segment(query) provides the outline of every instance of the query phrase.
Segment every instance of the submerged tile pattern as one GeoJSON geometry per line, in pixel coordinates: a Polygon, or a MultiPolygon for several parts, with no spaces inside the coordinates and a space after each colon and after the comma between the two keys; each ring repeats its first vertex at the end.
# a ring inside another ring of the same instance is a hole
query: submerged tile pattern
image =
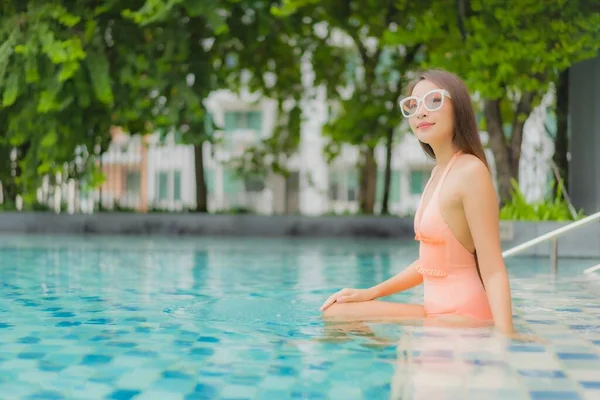
{"type": "MultiPolygon", "coordinates": [[[[94,246],[87,242],[57,238],[46,242],[5,240],[0,248],[0,397],[26,399],[382,399],[600,399],[600,282],[577,274],[587,263],[563,267],[563,275],[555,280],[534,260],[522,260],[510,266],[514,295],[515,317],[521,332],[539,337],[543,342],[508,341],[483,328],[453,329],[425,325],[367,324],[323,325],[317,310],[323,298],[341,286],[365,287],[386,278],[411,261],[415,247],[388,242],[195,240],[181,244],[181,239],[156,242],[145,239],[114,239],[94,246]]],[[[399,301],[418,301],[422,293],[418,289],[395,297],[399,301]]]]}

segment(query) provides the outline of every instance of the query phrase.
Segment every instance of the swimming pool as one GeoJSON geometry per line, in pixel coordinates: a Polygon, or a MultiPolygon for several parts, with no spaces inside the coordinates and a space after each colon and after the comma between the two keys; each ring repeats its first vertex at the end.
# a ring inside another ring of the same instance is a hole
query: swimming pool
{"type": "MultiPolygon", "coordinates": [[[[510,259],[509,264],[514,294],[515,312],[519,329],[545,338],[545,344],[525,344],[505,341],[484,329],[464,330],[390,324],[324,326],[317,310],[326,296],[343,286],[364,287],[381,281],[402,268],[416,256],[416,243],[378,240],[173,238],[22,236],[0,238],[0,274],[0,397],[32,399],[421,399],[600,399],[600,281],[581,277],[580,270],[594,264],[593,260],[561,260],[559,280],[550,278],[548,259],[510,259]]],[[[394,297],[402,301],[418,301],[423,292],[419,289],[394,297]]]]}

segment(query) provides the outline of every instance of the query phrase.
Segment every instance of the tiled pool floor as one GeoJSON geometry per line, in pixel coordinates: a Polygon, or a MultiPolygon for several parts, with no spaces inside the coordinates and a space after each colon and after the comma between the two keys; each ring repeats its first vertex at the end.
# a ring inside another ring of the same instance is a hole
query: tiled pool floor
{"type": "MultiPolygon", "coordinates": [[[[509,262],[516,320],[520,331],[541,338],[542,342],[523,343],[507,340],[486,329],[444,329],[433,326],[386,324],[323,325],[317,309],[327,294],[343,286],[365,287],[386,278],[410,261],[415,247],[390,242],[141,239],[9,238],[0,244],[0,297],[0,399],[460,399],[600,399],[600,281],[577,273],[593,261],[562,260],[560,276],[555,279],[547,274],[547,260],[519,259],[509,262]]],[[[418,301],[422,293],[418,289],[394,298],[399,301],[418,301]]]]}

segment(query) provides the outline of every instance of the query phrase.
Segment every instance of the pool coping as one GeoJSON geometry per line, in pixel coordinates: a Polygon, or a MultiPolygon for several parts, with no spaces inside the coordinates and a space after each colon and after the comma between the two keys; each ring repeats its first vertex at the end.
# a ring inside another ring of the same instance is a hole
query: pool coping
{"type": "MultiPolygon", "coordinates": [[[[194,213],[150,213],[104,212],[93,214],[56,214],[52,212],[0,212],[0,234],[50,234],[73,235],[125,235],[202,236],[269,237],[308,237],[413,239],[414,235],[413,219],[409,217],[379,216],[314,216],[280,215],[271,216],[243,214],[239,215],[221,215],[194,213]]],[[[588,224],[580,229],[568,233],[559,239],[559,253],[560,257],[600,258],[600,222],[588,224]]],[[[542,222],[502,221],[500,232],[503,249],[507,249],[567,224],[568,222],[546,221],[542,222]]],[[[522,253],[528,256],[550,256],[550,242],[540,244],[522,253]]]]}

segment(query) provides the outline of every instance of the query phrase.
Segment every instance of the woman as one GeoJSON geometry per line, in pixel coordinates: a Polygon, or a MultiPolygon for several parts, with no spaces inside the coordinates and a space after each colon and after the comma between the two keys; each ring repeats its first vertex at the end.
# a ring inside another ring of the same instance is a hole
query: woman
{"type": "Polygon", "coordinates": [[[495,190],[479,135],[469,93],[464,83],[452,73],[438,70],[424,72],[408,89],[409,96],[400,101],[400,107],[425,152],[437,161],[424,191],[414,221],[416,240],[420,241],[419,258],[396,276],[368,289],[344,289],[330,296],[321,307],[325,317],[339,317],[343,319],[422,318],[461,324],[494,324],[501,332],[513,335],[513,326],[509,280],[502,256],[499,235],[499,208],[495,190]],[[424,305],[394,303],[373,300],[415,287],[424,283],[424,305]]]}

